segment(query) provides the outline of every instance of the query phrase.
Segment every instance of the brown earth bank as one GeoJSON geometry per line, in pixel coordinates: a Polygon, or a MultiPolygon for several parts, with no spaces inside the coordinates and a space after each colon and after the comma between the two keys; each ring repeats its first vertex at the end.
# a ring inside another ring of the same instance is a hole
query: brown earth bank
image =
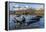
{"type": "Polygon", "coordinates": [[[32,15],[36,15],[40,16],[44,15],[44,9],[34,10],[36,9],[28,9],[26,10],[22,10],[10,11],[10,15],[29,15],[27,14],[32,15]]]}

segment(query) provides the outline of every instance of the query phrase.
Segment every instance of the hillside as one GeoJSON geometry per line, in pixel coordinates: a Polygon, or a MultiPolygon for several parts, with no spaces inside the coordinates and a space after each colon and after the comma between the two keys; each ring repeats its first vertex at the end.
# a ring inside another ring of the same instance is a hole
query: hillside
{"type": "Polygon", "coordinates": [[[10,10],[10,14],[19,15],[17,14],[21,15],[25,15],[29,14],[30,15],[39,15],[40,16],[44,15],[44,10],[42,9],[37,10],[35,9],[30,9],[32,8],[24,10],[19,10],[13,11],[11,12],[10,10]]]}

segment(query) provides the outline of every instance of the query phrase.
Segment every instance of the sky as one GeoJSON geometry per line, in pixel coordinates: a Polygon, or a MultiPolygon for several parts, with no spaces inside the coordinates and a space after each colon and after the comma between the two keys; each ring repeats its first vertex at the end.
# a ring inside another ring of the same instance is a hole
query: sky
{"type": "Polygon", "coordinates": [[[32,8],[38,9],[41,8],[43,9],[43,5],[37,4],[25,4],[13,3],[9,3],[10,9],[12,11],[17,10],[16,6],[17,7],[21,7],[32,8]]]}

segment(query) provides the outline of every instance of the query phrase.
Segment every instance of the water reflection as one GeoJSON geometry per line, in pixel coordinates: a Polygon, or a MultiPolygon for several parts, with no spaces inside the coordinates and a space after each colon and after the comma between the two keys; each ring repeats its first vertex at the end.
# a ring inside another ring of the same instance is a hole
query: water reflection
{"type": "Polygon", "coordinates": [[[44,26],[44,17],[42,16],[30,15],[13,15],[15,16],[11,15],[10,16],[9,27],[9,29],[17,29],[21,28],[19,29],[24,28],[43,28],[44,26]]]}

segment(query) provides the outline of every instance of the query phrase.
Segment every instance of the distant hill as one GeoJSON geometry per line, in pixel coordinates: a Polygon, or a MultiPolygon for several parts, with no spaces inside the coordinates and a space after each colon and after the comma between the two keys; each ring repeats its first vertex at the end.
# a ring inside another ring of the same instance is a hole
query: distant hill
{"type": "Polygon", "coordinates": [[[41,16],[44,15],[44,9],[38,9],[40,10],[36,10],[34,14],[37,15],[41,16]]]}
{"type": "Polygon", "coordinates": [[[36,15],[40,16],[44,15],[44,9],[40,9],[38,10],[29,8],[27,9],[24,10],[24,9],[14,11],[10,11],[10,14],[19,15],[17,14],[22,15],[28,15],[26,14],[32,15],[36,15]]]}

